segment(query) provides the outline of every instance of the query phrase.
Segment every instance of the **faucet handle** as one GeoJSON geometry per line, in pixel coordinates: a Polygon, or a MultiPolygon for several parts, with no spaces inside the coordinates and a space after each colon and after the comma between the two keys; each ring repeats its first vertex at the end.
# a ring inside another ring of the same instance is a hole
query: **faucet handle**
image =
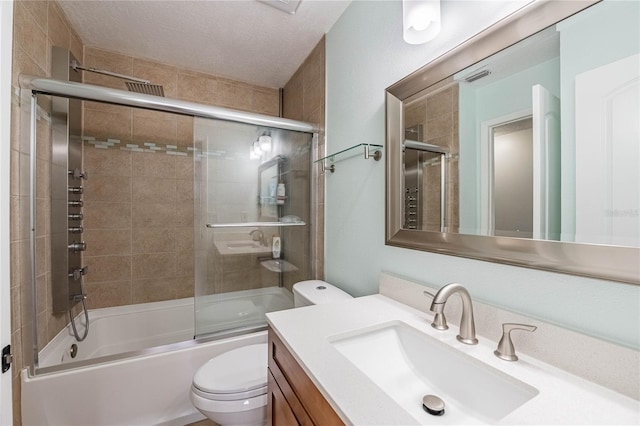
{"type": "MultiPolygon", "coordinates": [[[[447,324],[446,318],[443,312],[435,312],[434,318],[432,323],[431,326],[436,329],[441,330],[446,330],[449,328],[447,324]]],[[[434,294],[430,292],[425,290],[423,294],[428,297],[435,298],[434,294]]]]}
{"type": "Polygon", "coordinates": [[[511,331],[516,330],[522,330],[532,332],[536,330],[537,326],[515,323],[502,323],[503,334],[501,339],[498,344],[497,348],[494,352],[495,355],[500,358],[507,361],[517,361],[518,359],[515,353],[515,349],[510,335],[511,331]]]}

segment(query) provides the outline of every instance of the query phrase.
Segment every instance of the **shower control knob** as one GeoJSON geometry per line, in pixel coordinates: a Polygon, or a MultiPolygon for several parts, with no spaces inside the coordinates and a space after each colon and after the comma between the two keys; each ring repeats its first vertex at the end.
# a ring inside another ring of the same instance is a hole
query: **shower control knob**
{"type": "Polygon", "coordinates": [[[85,266],[81,268],[75,268],[70,274],[69,272],[69,277],[74,279],[75,280],[79,280],[80,278],[88,273],[88,266],[85,266]]]}
{"type": "Polygon", "coordinates": [[[77,187],[68,187],[68,193],[73,194],[83,194],[83,187],[81,186],[77,187]]]}
{"type": "Polygon", "coordinates": [[[86,244],[83,242],[74,242],[68,246],[69,250],[75,253],[78,252],[87,250],[86,249],[86,244]]]}
{"type": "Polygon", "coordinates": [[[83,214],[81,213],[75,213],[71,214],[68,214],[68,220],[73,221],[79,221],[83,220],[83,214]]]}
{"type": "Polygon", "coordinates": [[[69,175],[75,179],[82,179],[87,180],[88,178],[88,172],[84,171],[79,170],[81,169],[76,168],[76,169],[68,171],[69,175]]]}
{"type": "Polygon", "coordinates": [[[83,227],[81,226],[77,226],[79,227],[69,227],[69,233],[76,234],[81,234],[83,231],[83,227]]]}
{"type": "Polygon", "coordinates": [[[71,207],[82,207],[83,205],[83,201],[79,200],[75,201],[68,201],[68,206],[71,207]]]}

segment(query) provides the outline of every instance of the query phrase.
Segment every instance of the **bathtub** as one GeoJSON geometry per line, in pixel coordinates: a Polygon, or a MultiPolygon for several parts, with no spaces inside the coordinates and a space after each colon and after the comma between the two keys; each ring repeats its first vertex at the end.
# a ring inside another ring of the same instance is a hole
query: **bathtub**
{"type": "Polygon", "coordinates": [[[30,375],[26,369],[21,372],[22,384],[22,417],[24,425],[185,425],[205,418],[190,404],[189,395],[192,378],[196,370],[212,357],[234,348],[267,341],[266,332],[260,331],[221,338],[227,329],[250,330],[264,324],[264,313],[293,307],[293,297],[288,290],[281,288],[268,288],[200,297],[196,303],[198,317],[217,322],[198,326],[199,331],[204,330],[218,335],[218,339],[194,341],[194,302],[193,298],[93,310],[89,311],[90,329],[88,337],[82,342],[76,342],[67,328],[58,334],[39,354],[39,365],[35,376],[30,375]],[[71,354],[74,342],[78,347],[74,358],[71,354]]]}

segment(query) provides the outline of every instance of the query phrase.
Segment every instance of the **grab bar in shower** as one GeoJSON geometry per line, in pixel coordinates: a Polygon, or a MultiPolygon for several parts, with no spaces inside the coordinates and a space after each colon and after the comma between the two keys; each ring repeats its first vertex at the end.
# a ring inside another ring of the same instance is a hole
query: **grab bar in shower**
{"type": "Polygon", "coordinates": [[[307,223],[303,221],[298,222],[251,222],[229,223],[207,224],[206,225],[207,228],[226,228],[249,227],[282,227],[299,226],[303,226],[307,223]]]}

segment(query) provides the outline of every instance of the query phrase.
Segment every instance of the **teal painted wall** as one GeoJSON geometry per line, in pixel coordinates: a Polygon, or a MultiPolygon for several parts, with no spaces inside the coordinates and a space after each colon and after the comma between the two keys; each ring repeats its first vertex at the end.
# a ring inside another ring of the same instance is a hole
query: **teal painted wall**
{"type": "MultiPolygon", "coordinates": [[[[584,278],[387,246],[384,242],[384,216],[385,212],[384,163],[355,157],[336,164],[336,173],[326,175],[326,203],[325,278],[355,296],[377,293],[379,272],[386,271],[426,284],[438,286],[455,281],[464,284],[476,299],[608,340],[633,347],[640,346],[640,287],[601,280],[584,278]]],[[[385,124],[384,89],[514,10],[525,2],[442,2],[443,31],[433,42],[417,46],[408,45],[402,41],[402,10],[400,1],[354,1],[327,35],[326,55],[327,65],[327,152],[331,153],[362,142],[384,145],[385,124]]]]}

